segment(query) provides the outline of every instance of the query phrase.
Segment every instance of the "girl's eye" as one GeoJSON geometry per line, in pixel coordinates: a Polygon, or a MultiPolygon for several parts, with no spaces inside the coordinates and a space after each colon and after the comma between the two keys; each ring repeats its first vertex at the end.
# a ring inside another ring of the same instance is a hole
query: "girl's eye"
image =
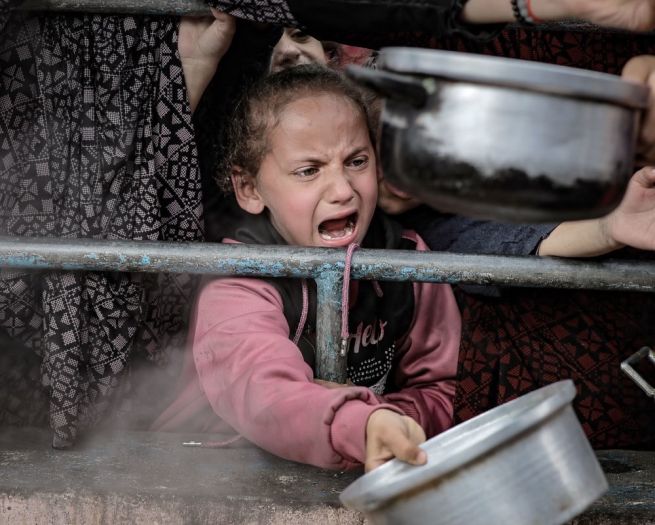
{"type": "Polygon", "coordinates": [[[291,39],[297,42],[304,42],[309,40],[311,36],[299,30],[296,30],[290,33],[291,39]]]}
{"type": "Polygon", "coordinates": [[[367,156],[359,156],[350,160],[348,164],[352,167],[358,169],[365,168],[368,164],[368,160],[369,160],[367,156]]]}
{"type": "Polygon", "coordinates": [[[295,175],[302,178],[306,178],[311,177],[317,174],[319,170],[315,167],[305,167],[307,168],[302,168],[295,171],[294,172],[295,175]]]}

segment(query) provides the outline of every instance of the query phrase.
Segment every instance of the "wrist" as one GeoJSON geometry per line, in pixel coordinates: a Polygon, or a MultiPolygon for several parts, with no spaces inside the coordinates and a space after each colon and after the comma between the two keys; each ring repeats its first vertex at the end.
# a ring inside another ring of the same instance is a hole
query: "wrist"
{"type": "Polygon", "coordinates": [[[192,113],[197,106],[205,90],[211,81],[215,73],[217,68],[202,62],[194,60],[182,60],[181,63],[187,92],[187,96],[192,113]]]}
{"type": "Polygon", "coordinates": [[[538,21],[543,22],[577,18],[579,17],[579,0],[526,0],[529,7],[530,15],[538,21]]]}
{"type": "Polygon", "coordinates": [[[618,241],[613,233],[612,220],[611,214],[597,220],[598,231],[602,244],[602,251],[606,253],[623,248],[626,245],[618,241]]]}

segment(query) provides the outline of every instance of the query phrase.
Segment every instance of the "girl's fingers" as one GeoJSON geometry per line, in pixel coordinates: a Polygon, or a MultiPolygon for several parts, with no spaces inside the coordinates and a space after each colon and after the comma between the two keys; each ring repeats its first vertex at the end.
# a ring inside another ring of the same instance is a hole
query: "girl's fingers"
{"type": "Polygon", "coordinates": [[[646,166],[641,169],[634,174],[632,180],[641,186],[646,189],[651,188],[655,186],[655,169],[651,166],[646,166]]]}

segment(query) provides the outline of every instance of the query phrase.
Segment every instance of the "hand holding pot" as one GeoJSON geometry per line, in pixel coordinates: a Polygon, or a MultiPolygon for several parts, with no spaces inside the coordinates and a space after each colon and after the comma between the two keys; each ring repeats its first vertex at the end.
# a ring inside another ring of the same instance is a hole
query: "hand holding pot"
{"type": "Polygon", "coordinates": [[[381,465],[394,457],[411,464],[420,465],[427,463],[427,454],[417,446],[426,440],[425,433],[419,424],[410,417],[401,415],[388,409],[378,409],[369,416],[366,429],[366,453],[365,468],[367,472],[381,465]]]}
{"type": "Polygon", "coordinates": [[[543,240],[538,250],[538,254],[544,256],[575,257],[591,257],[606,254],[626,246],[647,250],[655,250],[655,168],[646,167],[634,174],[630,180],[622,200],[618,206],[606,216],[596,219],[563,222],[555,228],[547,238],[543,240]]]}
{"type": "Polygon", "coordinates": [[[634,174],[629,183],[622,201],[616,209],[605,217],[600,219],[602,228],[608,240],[608,244],[615,243],[621,246],[625,245],[644,250],[655,250],[655,167],[646,167],[634,174]]]}

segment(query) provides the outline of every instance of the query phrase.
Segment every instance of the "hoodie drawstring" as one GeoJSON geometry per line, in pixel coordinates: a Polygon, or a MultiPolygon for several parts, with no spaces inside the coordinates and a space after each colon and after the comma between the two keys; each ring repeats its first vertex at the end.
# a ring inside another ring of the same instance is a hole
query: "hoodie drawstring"
{"type": "MultiPolygon", "coordinates": [[[[350,337],[348,326],[350,283],[350,277],[353,253],[360,247],[357,243],[351,243],[347,249],[344,268],[342,292],[341,317],[341,326],[340,357],[346,356],[348,344],[350,337]]],[[[309,305],[307,280],[302,278],[302,310],[300,319],[292,342],[297,346],[304,330],[308,314],[309,305]]],[[[378,297],[383,297],[383,292],[381,287],[377,281],[373,281],[372,285],[378,297]]]]}
{"type": "Polygon", "coordinates": [[[298,324],[296,332],[294,336],[293,342],[297,347],[304,330],[308,314],[309,305],[307,280],[302,278],[302,308],[301,317],[298,324]]]}

